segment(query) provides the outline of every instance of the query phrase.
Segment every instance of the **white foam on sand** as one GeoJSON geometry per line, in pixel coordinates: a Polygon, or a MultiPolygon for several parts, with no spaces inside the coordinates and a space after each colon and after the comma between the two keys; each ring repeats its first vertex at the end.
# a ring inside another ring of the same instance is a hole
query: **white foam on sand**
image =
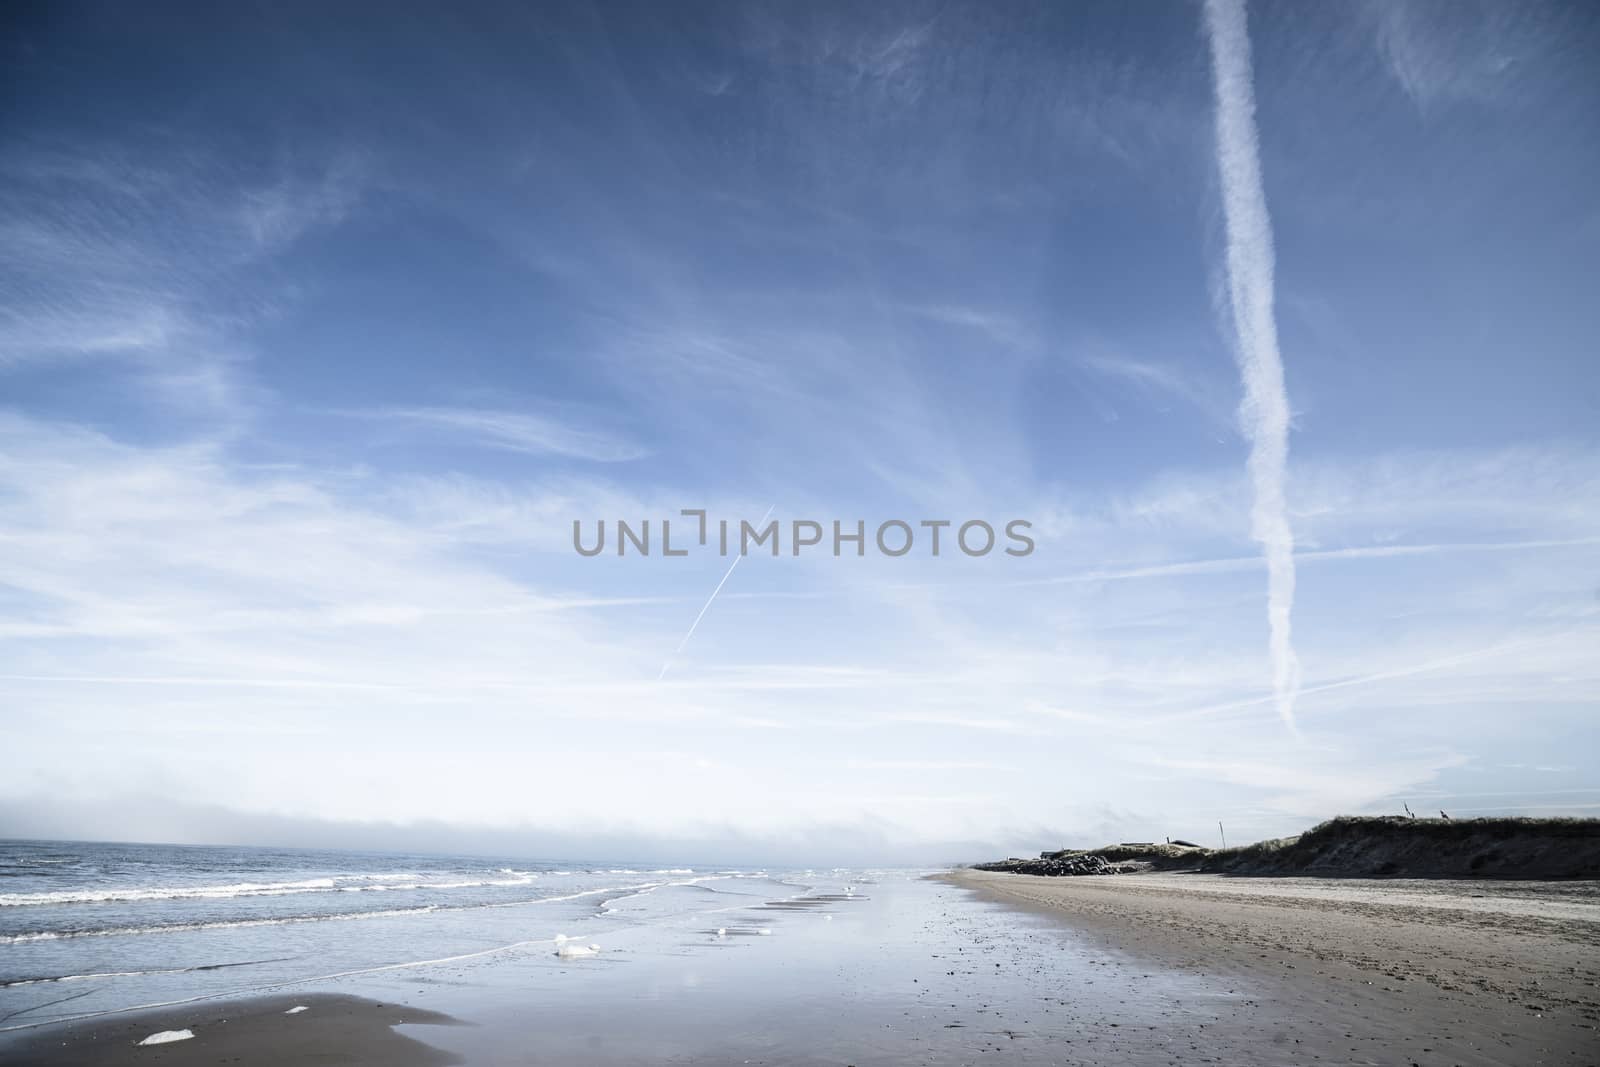
{"type": "Polygon", "coordinates": [[[594,956],[599,954],[601,948],[595,943],[581,944],[563,935],[558,935],[555,939],[557,956],[564,958],[578,958],[594,956]]]}
{"type": "Polygon", "coordinates": [[[289,1015],[300,1013],[308,1010],[307,1006],[300,1005],[292,1007],[283,1013],[289,1015]]]}
{"type": "Polygon", "coordinates": [[[139,1042],[139,1046],[147,1046],[160,1045],[180,1041],[192,1039],[194,1035],[191,1030],[184,1029],[173,1031],[162,1031],[149,1036],[139,1042]]]}

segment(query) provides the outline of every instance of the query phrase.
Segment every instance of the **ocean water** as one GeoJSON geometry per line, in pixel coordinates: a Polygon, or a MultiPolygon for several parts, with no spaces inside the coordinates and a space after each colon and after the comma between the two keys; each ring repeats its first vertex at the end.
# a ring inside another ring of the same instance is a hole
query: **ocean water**
{"type": "Polygon", "coordinates": [[[525,951],[555,951],[556,937],[588,938],[632,927],[698,927],[751,906],[801,897],[814,887],[799,871],[787,875],[752,869],[647,866],[620,862],[552,862],[513,857],[459,857],[399,853],[34,841],[0,841],[0,1031],[187,999],[279,989],[335,978],[525,951]]]}

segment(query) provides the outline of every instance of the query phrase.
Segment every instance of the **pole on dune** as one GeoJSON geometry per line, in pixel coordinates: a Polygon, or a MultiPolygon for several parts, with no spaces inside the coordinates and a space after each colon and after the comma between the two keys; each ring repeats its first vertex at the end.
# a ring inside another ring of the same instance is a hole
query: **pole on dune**
{"type": "Polygon", "coordinates": [[[1222,846],[1224,850],[1227,849],[1225,831],[1222,823],[1219,819],[1219,833],[1221,834],[1222,842],[1222,846]]]}

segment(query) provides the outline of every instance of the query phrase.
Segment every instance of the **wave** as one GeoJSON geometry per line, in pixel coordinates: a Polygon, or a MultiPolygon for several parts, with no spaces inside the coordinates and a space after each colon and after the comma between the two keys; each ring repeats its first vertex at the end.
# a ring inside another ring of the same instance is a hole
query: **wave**
{"type": "Polygon", "coordinates": [[[14,893],[0,894],[0,907],[15,907],[45,905],[223,897],[254,895],[277,895],[328,890],[336,886],[333,878],[319,878],[293,882],[271,883],[237,883],[226,885],[183,887],[179,886],[93,890],[78,889],[40,893],[14,893]]]}
{"type": "Polygon", "coordinates": [[[89,980],[214,971],[289,961],[297,957],[277,957],[268,959],[211,964],[203,964],[180,967],[107,972],[93,972],[51,976],[29,977],[0,981],[0,989],[40,984],[89,980]]]}
{"type": "Polygon", "coordinates": [[[0,936],[0,945],[10,945],[41,941],[64,940],[82,938],[189,932],[205,930],[234,929],[328,921],[371,919],[430,913],[443,909],[434,905],[416,908],[386,909],[318,915],[287,916],[272,918],[161,924],[32,932],[0,936]]]}
{"type": "Polygon", "coordinates": [[[197,899],[226,899],[261,896],[282,896],[334,892],[386,892],[520,886],[530,884],[539,878],[539,873],[502,870],[511,877],[429,882],[426,876],[411,872],[330,876],[291,882],[256,883],[244,882],[219,885],[124,887],[94,890],[78,889],[38,893],[0,893],[0,907],[50,906],[197,899]]]}
{"type": "Polygon", "coordinates": [[[646,883],[635,886],[607,887],[557,896],[470,904],[443,904],[314,915],[279,916],[268,918],[221,920],[119,927],[27,932],[0,936],[0,945],[83,938],[191,932],[203,930],[234,929],[307,923],[391,918],[445,912],[478,910],[563,902],[610,893],[630,893],[657,887],[664,883],[646,883]]]}

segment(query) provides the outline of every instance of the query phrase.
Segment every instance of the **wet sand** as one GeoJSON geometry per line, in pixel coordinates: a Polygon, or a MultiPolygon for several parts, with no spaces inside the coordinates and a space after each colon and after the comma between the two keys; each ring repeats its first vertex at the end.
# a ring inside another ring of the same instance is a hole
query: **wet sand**
{"type": "Polygon", "coordinates": [[[4,1062],[49,1067],[135,1067],[144,1063],[180,1067],[187,1065],[237,1064],[241,1067],[276,1067],[287,1064],[383,1064],[398,1067],[443,1067],[461,1060],[392,1029],[398,1024],[434,1026],[456,1023],[452,1017],[429,1011],[347,995],[309,993],[209,1002],[113,1016],[40,1031],[4,1048],[4,1062]],[[192,1039],[142,1047],[138,1042],[162,1031],[191,1030],[192,1039]],[[307,1009],[287,1016],[292,1007],[307,1009]]]}
{"type": "Polygon", "coordinates": [[[1373,881],[1165,874],[1075,878],[1049,878],[963,870],[947,879],[990,900],[1054,917],[1105,946],[1184,973],[1226,980],[1249,992],[1213,1035],[1229,1034],[1226,1043],[1203,1042],[1229,1063],[1228,1047],[1242,1038],[1275,1045],[1284,1061],[1427,1064],[1593,1064],[1600,1060],[1600,885],[1590,882],[1373,881]]]}

